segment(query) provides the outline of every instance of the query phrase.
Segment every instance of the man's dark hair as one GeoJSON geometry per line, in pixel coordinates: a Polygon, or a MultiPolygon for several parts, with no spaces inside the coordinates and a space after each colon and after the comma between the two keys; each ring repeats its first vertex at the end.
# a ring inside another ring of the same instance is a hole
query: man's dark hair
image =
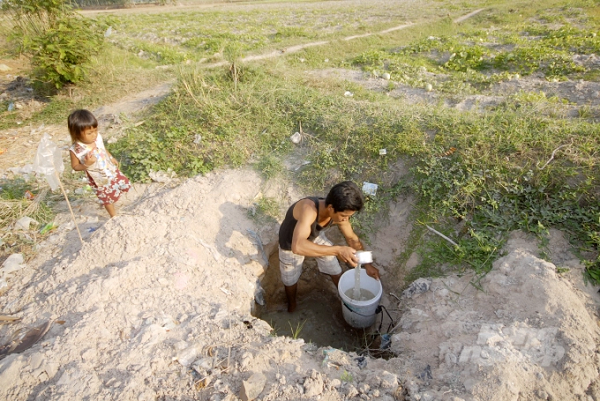
{"type": "Polygon", "coordinates": [[[81,134],[85,129],[90,128],[97,128],[98,124],[97,120],[93,114],[89,111],[84,109],[80,109],[72,112],[68,117],[68,127],[71,138],[73,143],[81,139],[81,134]]]}
{"type": "Polygon", "coordinates": [[[355,183],[351,181],[346,181],[339,183],[332,187],[327,196],[325,201],[326,205],[332,205],[336,213],[348,210],[357,212],[361,210],[364,204],[364,202],[361,191],[355,183]]]}

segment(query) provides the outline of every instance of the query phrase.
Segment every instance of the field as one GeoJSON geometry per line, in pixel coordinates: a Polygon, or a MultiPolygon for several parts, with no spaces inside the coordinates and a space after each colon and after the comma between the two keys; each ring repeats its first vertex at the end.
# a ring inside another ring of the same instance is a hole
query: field
{"type": "MultiPolygon", "coordinates": [[[[308,189],[321,190],[342,179],[378,183],[379,195],[369,203],[370,212],[360,222],[366,231],[373,230],[374,220],[385,216],[385,203],[404,191],[414,192],[420,199],[415,218],[420,222],[412,240],[417,243],[427,222],[447,232],[460,225],[457,248],[448,248],[441,242],[425,252],[424,265],[439,265],[438,257],[459,267],[466,263],[485,273],[509,231],[522,228],[543,238],[549,227],[565,229],[589,260],[591,278],[598,278],[594,251],[598,244],[598,123],[599,111],[597,9],[593,2],[545,4],[543,8],[511,2],[464,3],[453,1],[435,1],[428,3],[402,2],[305,2],[221,5],[216,10],[204,3],[134,9],[83,12],[106,27],[106,47],[94,58],[88,81],[58,93],[37,113],[3,112],[3,124],[63,121],[66,112],[75,107],[93,108],[169,79],[177,79],[172,94],[143,117],[143,126],[127,126],[111,150],[120,157],[125,172],[137,181],[149,181],[149,171],[170,170],[187,177],[225,166],[253,165],[267,177],[286,175],[308,189]],[[398,160],[407,164],[412,172],[400,178],[389,173],[398,160]],[[299,150],[306,164],[292,172],[284,167],[299,150]],[[298,147],[288,139],[302,128],[303,140],[298,147]],[[458,23],[452,22],[476,9],[481,11],[458,23]]],[[[405,258],[415,250],[408,247],[405,258]]]]}
{"type": "MultiPolygon", "coordinates": [[[[52,232],[19,233],[13,230],[15,220],[29,212],[43,227],[64,211],[60,193],[49,194],[44,184],[8,171],[29,163],[43,123],[64,148],[69,143],[63,124],[70,110],[81,108],[99,111],[108,149],[118,158],[123,172],[141,187],[152,183],[159,176],[178,177],[170,182],[182,184],[164,198],[191,186],[225,199],[206,183],[228,169],[252,169],[264,183],[247,211],[255,225],[274,228],[289,205],[289,190],[272,190],[292,187],[304,194],[322,194],[342,179],[377,184],[377,193],[366,197],[366,208],[352,222],[357,232],[379,256],[388,292],[400,292],[418,278],[468,277],[467,285],[488,294],[482,284],[495,285],[486,275],[520,235],[535,239],[539,259],[555,262],[558,278],[576,275],[589,285],[600,285],[600,129],[600,29],[600,5],[594,0],[551,0],[540,3],[503,0],[345,1],[240,2],[212,3],[191,1],[176,5],[77,11],[102,34],[102,43],[86,65],[86,79],[50,90],[36,79],[27,60],[11,53],[6,29],[0,61],[13,68],[0,79],[0,160],[2,211],[0,261],[19,251],[32,261],[52,232]],[[583,266],[579,271],[556,256],[557,232],[583,266]],[[153,105],[140,111],[127,109],[122,101],[146,90],[153,105]],[[22,198],[28,188],[38,202],[22,198]]],[[[93,196],[80,188],[83,175],[67,168],[62,177],[72,202],[91,205],[93,196]]],[[[249,193],[244,180],[231,183],[230,193],[249,193]]],[[[173,200],[174,207],[191,200],[173,200]]],[[[283,295],[275,287],[273,299],[283,295]]]]}

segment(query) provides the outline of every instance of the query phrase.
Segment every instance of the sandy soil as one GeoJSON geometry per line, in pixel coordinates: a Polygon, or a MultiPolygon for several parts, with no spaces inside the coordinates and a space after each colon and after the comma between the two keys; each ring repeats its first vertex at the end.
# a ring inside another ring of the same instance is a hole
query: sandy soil
{"type": "MultiPolygon", "coordinates": [[[[570,267],[569,274],[556,274],[556,265],[538,258],[535,241],[516,233],[506,248],[507,255],[494,263],[494,270],[478,283],[483,290],[476,289],[469,274],[432,280],[413,291],[406,291],[399,301],[384,299],[398,324],[392,330],[390,350],[398,356],[385,360],[320,347],[287,337],[274,337],[268,324],[252,316],[257,283],[270,268],[250,230],[259,235],[264,252],[272,255],[276,242],[277,225],[258,225],[248,214],[257,195],[278,197],[285,204],[301,194],[285,183],[265,183],[251,170],[218,171],[171,187],[156,184],[134,194],[121,210],[125,213],[111,220],[95,219],[91,207],[82,209],[77,221],[85,235],[82,246],[66,212],[57,218],[62,227],[41,246],[39,256],[9,276],[10,289],[0,298],[3,312],[23,319],[1,328],[5,342],[17,328],[38,326],[49,320],[54,322],[46,336],[31,348],[0,360],[0,398],[13,400],[44,399],[76,400],[89,398],[129,400],[182,399],[342,400],[349,399],[386,400],[598,400],[598,293],[581,283],[581,266],[559,231],[552,233],[553,256],[560,267],[570,267]]],[[[394,220],[382,227],[381,234],[401,240],[405,226],[394,220]]],[[[390,250],[386,243],[372,247],[378,263],[385,266],[390,250]]],[[[399,290],[384,270],[382,281],[385,293],[399,290]]]]}

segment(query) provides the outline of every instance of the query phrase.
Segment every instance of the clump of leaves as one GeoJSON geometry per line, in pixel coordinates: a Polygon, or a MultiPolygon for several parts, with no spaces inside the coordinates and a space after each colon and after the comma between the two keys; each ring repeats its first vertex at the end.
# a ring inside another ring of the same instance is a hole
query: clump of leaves
{"type": "Polygon", "coordinates": [[[4,0],[2,4],[2,10],[6,12],[9,17],[11,31],[8,36],[18,52],[24,54],[29,57],[34,68],[35,81],[43,87],[49,85],[55,88],[60,88],[69,83],[77,83],[85,78],[87,71],[87,64],[90,60],[99,50],[103,42],[103,26],[87,19],[74,12],[67,0],[4,0]]]}

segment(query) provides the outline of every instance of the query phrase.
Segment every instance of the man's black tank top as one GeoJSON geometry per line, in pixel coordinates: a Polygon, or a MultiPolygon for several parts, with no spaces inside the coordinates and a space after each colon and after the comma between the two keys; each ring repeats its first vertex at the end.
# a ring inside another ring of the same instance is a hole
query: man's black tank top
{"type": "MultiPolygon", "coordinates": [[[[279,245],[282,250],[291,250],[291,245],[294,231],[297,221],[293,215],[294,208],[299,201],[290,206],[287,212],[284,220],[281,225],[279,232],[279,245]]],[[[317,237],[322,230],[328,227],[332,224],[333,220],[332,218],[325,227],[321,227],[317,222],[319,213],[319,200],[324,198],[313,197],[303,198],[304,199],[309,199],[314,202],[317,212],[317,217],[311,226],[311,232],[308,240],[312,241],[317,237]]]]}

